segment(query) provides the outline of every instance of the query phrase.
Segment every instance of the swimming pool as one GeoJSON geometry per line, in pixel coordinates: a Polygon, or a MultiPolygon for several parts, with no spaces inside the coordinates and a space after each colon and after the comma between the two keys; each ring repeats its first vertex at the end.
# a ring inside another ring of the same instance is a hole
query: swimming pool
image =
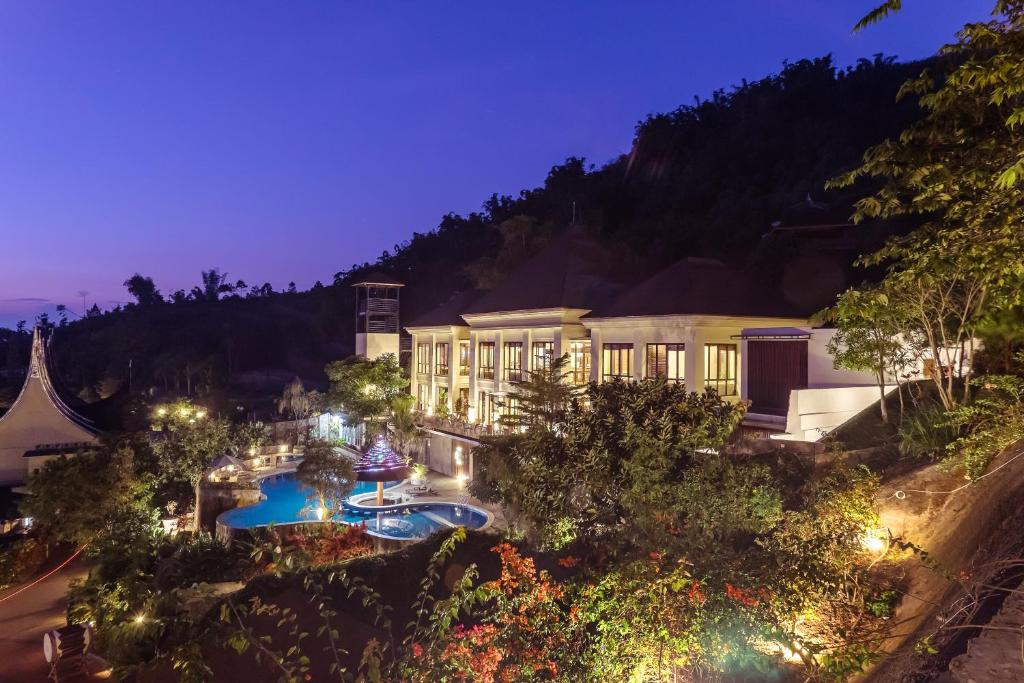
{"type": "MultiPolygon", "coordinates": [[[[366,523],[368,533],[374,535],[397,540],[415,540],[424,538],[441,529],[462,526],[473,529],[481,529],[489,524],[490,516],[484,511],[472,506],[449,503],[414,503],[393,508],[387,513],[368,514],[343,509],[334,519],[346,523],[366,523]]],[[[217,525],[233,529],[247,529],[274,524],[286,524],[318,521],[308,502],[309,489],[298,482],[292,472],[268,477],[261,481],[261,489],[266,498],[255,504],[226,511],[217,518],[217,525]]],[[[376,482],[358,482],[350,496],[368,493],[376,489],[376,482]]],[[[388,482],[385,487],[394,486],[400,482],[388,482]]]]}

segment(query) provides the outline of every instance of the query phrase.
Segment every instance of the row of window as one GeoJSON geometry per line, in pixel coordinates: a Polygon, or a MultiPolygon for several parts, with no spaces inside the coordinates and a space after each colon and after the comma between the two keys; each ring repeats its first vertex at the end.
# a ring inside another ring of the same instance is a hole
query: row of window
{"type": "MultiPolygon", "coordinates": [[[[705,344],[705,385],[724,396],[732,396],[737,394],[737,346],[733,344],[705,344]]],[[[684,382],[685,345],[680,343],[646,344],[646,377],[661,378],[674,382],[684,382]]],[[[629,343],[610,343],[602,345],[602,380],[609,381],[617,378],[627,380],[633,379],[634,345],[629,343]]],[[[570,343],[568,369],[575,384],[583,384],[590,380],[590,341],[574,341],[570,343]]],[[[502,349],[502,379],[506,381],[524,381],[523,342],[505,342],[502,349]]],[[[482,379],[495,379],[496,346],[494,342],[480,342],[478,346],[478,377],[482,379]]],[[[554,342],[534,342],[531,346],[531,368],[538,371],[550,368],[554,358],[554,342]]],[[[437,342],[435,350],[435,375],[447,375],[449,371],[449,342],[437,342]]],[[[420,343],[416,350],[416,369],[419,374],[430,374],[430,343],[420,343]]],[[[459,342],[459,375],[469,376],[469,342],[459,342]]]]}

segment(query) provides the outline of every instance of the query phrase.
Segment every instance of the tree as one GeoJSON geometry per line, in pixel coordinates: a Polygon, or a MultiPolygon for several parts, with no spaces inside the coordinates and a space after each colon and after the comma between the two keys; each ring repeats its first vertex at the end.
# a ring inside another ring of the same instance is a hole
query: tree
{"type": "Polygon", "coordinates": [[[146,307],[165,302],[156,286],[152,278],[145,277],[137,272],[123,283],[129,292],[136,300],[138,306],[142,307],[146,307]]]}
{"type": "Polygon", "coordinates": [[[305,444],[303,459],[296,470],[296,480],[311,489],[319,507],[328,517],[341,510],[341,504],[355,486],[356,478],[353,459],[343,453],[326,440],[312,439],[305,444]]]}
{"type": "Polygon", "coordinates": [[[897,293],[891,293],[880,287],[870,289],[848,290],[839,297],[836,305],[825,314],[838,328],[827,346],[827,352],[832,356],[834,367],[858,371],[870,371],[875,377],[880,395],[880,412],[883,422],[889,421],[886,403],[886,386],[895,381],[899,394],[902,420],[903,411],[902,382],[903,376],[919,357],[913,320],[897,293]]]}
{"type": "MultiPolygon", "coordinates": [[[[945,363],[947,370],[932,377],[944,406],[949,410],[969,398],[971,367],[962,365],[962,358],[973,350],[975,335],[984,319],[1019,304],[1024,280],[1024,240],[1018,223],[1024,209],[1024,136],[1021,129],[1024,117],[1019,85],[1024,68],[1024,1],[998,0],[992,21],[968,24],[959,32],[957,42],[943,47],[940,72],[931,67],[903,85],[899,96],[917,95],[926,115],[895,138],[868,149],[860,166],[830,182],[831,187],[847,187],[864,177],[882,178],[882,190],[857,202],[854,220],[917,214],[925,217],[924,225],[865,259],[866,264],[888,264],[891,288],[907,293],[917,322],[937,364],[945,363]],[[963,376],[963,395],[955,394],[953,376],[963,376]]],[[[899,0],[890,0],[862,19],[859,29],[901,8],[899,0]]]]}
{"type": "Polygon", "coordinates": [[[579,393],[579,389],[570,382],[571,372],[567,368],[570,357],[566,354],[561,357],[553,360],[548,367],[528,371],[526,380],[515,384],[505,403],[509,406],[514,406],[513,410],[506,411],[499,419],[501,425],[517,430],[534,429],[552,430],[564,417],[573,400],[579,393]]]}
{"type": "Polygon", "coordinates": [[[180,400],[173,403],[157,405],[152,410],[152,447],[159,463],[160,485],[168,499],[181,501],[191,496],[196,485],[214,459],[222,455],[236,452],[231,425],[227,420],[211,417],[205,409],[186,400],[180,400]]]}
{"type": "MultiPolygon", "coordinates": [[[[202,283],[200,287],[194,287],[191,293],[191,297],[195,300],[200,301],[216,301],[220,298],[221,294],[229,294],[235,290],[235,286],[228,281],[228,273],[221,273],[219,268],[213,268],[207,271],[201,271],[201,275],[202,283]]],[[[245,285],[240,280],[240,284],[245,285]]]]}
{"type": "Polygon", "coordinates": [[[80,545],[88,544],[103,535],[123,539],[127,529],[154,529],[156,521],[152,505],[153,489],[151,477],[138,470],[134,451],[129,445],[122,445],[113,449],[102,448],[52,460],[48,462],[28,480],[29,494],[21,503],[22,514],[33,518],[38,533],[48,540],[69,542],[80,545]]]}
{"type": "Polygon", "coordinates": [[[396,397],[405,392],[408,382],[393,354],[386,354],[374,360],[354,356],[344,360],[332,362],[326,366],[325,371],[331,383],[327,396],[327,405],[333,409],[344,412],[350,425],[367,421],[371,432],[380,430],[387,424],[396,397]]]}
{"type": "Polygon", "coordinates": [[[294,420],[303,420],[320,412],[323,407],[324,398],[322,394],[315,390],[306,391],[300,378],[296,377],[286,386],[281,397],[277,402],[278,413],[290,415],[294,420]]]}

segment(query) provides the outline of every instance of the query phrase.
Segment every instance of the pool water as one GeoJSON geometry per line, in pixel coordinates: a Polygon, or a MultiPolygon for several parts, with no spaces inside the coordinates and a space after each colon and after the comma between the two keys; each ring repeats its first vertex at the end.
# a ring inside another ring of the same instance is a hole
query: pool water
{"type": "MultiPolygon", "coordinates": [[[[486,513],[472,506],[449,503],[423,503],[391,514],[368,514],[343,510],[334,516],[334,520],[349,523],[365,523],[370,534],[401,540],[411,540],[424,538],[441,529],[459,526],[475,529],[483,528],[489,521],[486,513]]],[[[273,524],[284,524],[317,520],[310,504],[311,489],[300,484],[291,472],[265,478],[261,482],[261,489],[266,498],[257,503],[223,512],[217,519],[218,524],[237,529],[251,528],[273,524]]],[[[376,491],[376,482],[358,482],[350,496],[376,491]]],[[[400,482],[387,482],[384,487],[394,486],[400,482]]]]}

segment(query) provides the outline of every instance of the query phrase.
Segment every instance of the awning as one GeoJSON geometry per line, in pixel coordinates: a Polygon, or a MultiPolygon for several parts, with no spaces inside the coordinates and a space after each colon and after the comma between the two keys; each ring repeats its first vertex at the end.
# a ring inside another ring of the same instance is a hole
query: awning
{"type": "Polygon", "coordinates": [[[211,463],[210,469],[214,470],[218,470],[229,466],[233,466],[240,470],[248,469],[243,461],[230,455],[225,454],[220,456],[211,463]]]}
{"type": "Polygon", "coordinates": [[[731,339],[752,340],[806,340],[810,338],[810,333],[808,330],[794,327],[774,327],[770,328],[744,328],[739,335],[732,335],[731,339]]]}

